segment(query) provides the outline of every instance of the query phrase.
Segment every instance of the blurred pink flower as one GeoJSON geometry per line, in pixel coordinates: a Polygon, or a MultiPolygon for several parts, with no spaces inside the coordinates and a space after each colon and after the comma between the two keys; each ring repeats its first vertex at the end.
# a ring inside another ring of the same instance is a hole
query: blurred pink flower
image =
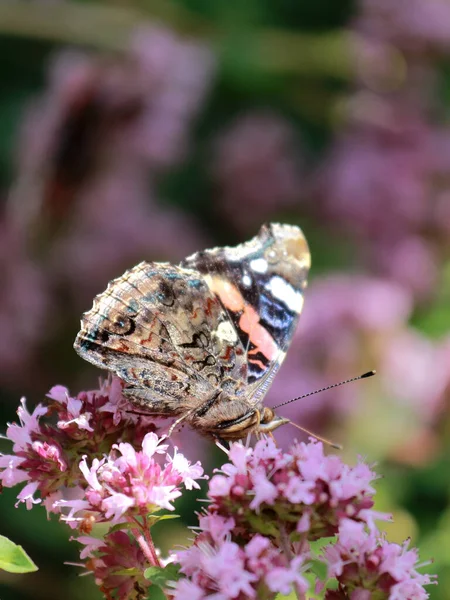
{"type": "Polygon", "coordinates": [[[214,180],[217,185],[221,212],[237,229],[246,230],[270,218],[281,210],[291,207],[299,200],[303,181],[303,152],[292,125],[282,117],[274,113],[259,111],[238,116],[217,139],[212,167],[214,180]]]}
{"type": "Polygon", "coordinates": [[[360,13],[357,22],[357,26],[364,34],[393,44],[408,53],[423,53],[430,50],[446,52],[450,49],[450,32],[448,26],[450,19],[450,6],[446,0],[428,0],[424,2],[420,0],[372,0],[360,0],[360,13]]]}
{"type": "Polygon", "coordinates": [[[389,241],[384,240],[374,244],[372,262],[375,268],[386,276],[404,286],[405,289],[410,290],[417,299],[426,299],[435,288],[439,280],[439,257],[432,243],[422,236],[412,234],[389,241]]]}
{"type": "Polygon", "coordinates": [[[346,131],[338,137],[319,175],[321,188],[325,197],[323,207],[327,216],[334,221],[342,222],[347,228],[371,239],[395,239],[426,224],[429,214],[428,209],[431,169],[431,135],[430,128],[416,108],[401,101],[379,101],[367,103],[368,94],[356,96],[351,106],[351,122],[346,131]]]}
{"type": "Polygon", "coordinates": [[[9,217],[19,230],[26,232],[31,247],[44,248],[41,258],[56,289],[68,292],[77,311],[112,277],[141,258],[178,260],[205,244],[194,217],[183,214],[181,210],[160,207],[155,198],[157,180],[161,173],[183,160],[188,144],[192,122],[201,106],[210,84],[214,68],[214,59],[209,49],[196,42],[183,40],[164,28],[137,30],[128,50],[121,55],[95,56],[69,50],[57,55],[50,70],[48,88],[29,110],[25,119],[18,156],[18,177],[10,196],[9,217]]]}
{"type": "Polygon", "coordinates": [[[421,422],[431,423],[435,421],[446,407],[447,396],[450,385],[450,338],[446,337],[439,341],[429,339],[414,329],[410,328],[399,332],[386,343],[380,369],[381,377],[386,393],[413,409],[421,422]]]}
{"type": "MultiPolygon", "coordinates": [[[[306,293],[304,310],[285,361],[267,397],[267,404],[274,405],[373,368],[377,369],[383,361],[381,340],[387,340],[404,329],[412,313],[412,297],[400,284],[385,279],[361,275],[334,274],[313,280],[306,293]]],[[[369,384],[360,383],[328,391],[281,408],[279,413],[305,426],[313,426],[319,434],[328,420],[337,415],[344,415],[356,405],[359,395],[364,393],[364,386],[369,384]]],[[[286,426],[286,431],[280,440],[283,445],[292,440],[296,433],[293,428],[286,426]]]]}
{"type": "Polygon", "coordinates": [[[142,119],[134,124],[134,129],[131,133],[130,140],[136,151],[156,166],[167,168],[182,159],[187,149],[189,126],[201,106],[210,86],[215,66],[215,61],[210,49],[196,41],[182,40],[169,30],[160,28],[138,30],[132,41],[130,54],[138,64],[143,84],[146,88],[144,92],[144,107],[142,119]]]}
{"type": "Polygon", "coordinates": [[[2,278],[0,289],[0,362],[2,366],[0,380],[3,385],[12,386],[23,371],[24,365],[28,364],[39,346],[50,337],[53,331],[50,315],[53,305],[49,292],[49,284],[47,274],[29,255],[23,243],[23,236],[8,221],[0,221],[0,270],[2,278]]]}

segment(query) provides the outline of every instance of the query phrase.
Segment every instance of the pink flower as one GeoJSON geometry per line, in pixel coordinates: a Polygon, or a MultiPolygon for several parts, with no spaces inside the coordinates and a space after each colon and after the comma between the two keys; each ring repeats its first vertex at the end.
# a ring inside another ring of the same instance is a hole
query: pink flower
{"type": "MultiPolygon", "coordinates": [[[[180,487],[182,483],[187,490],[198,486],[196,479],[203,478],[203,470],[199,463],[192,466],[175,448],[173,457],[165,453],[165,463],[162,467],[159,457],[164,454],[167,448],[155,434],[151,432],[144,436],[141,450],[137,451],[128,443],[120,443],[112,447],[120,453],[119,457],[112,454],[101,459],[94,458],[90,467],[85,456],[80,463],[80,468],[87,485],[85,495],[90,506],[80,505],[79,510],[84,511],[88,510],[95,514],[98,521],[122,522],[129,516],[145,516],[161,508],[174,511],[173,501],[181,495],[180,487]]],[[[70,519],[78,512],[74,504],[57,502],[58,506],[72,506],[70,519]]]]}
{"type": "MultiPolygon", "coordinates": [[[[150,459],[152,452],[164,453],[166,448],[152,431],[155,427],[149,419],[138,417],[127,411],[129,403],[121,394],[122,384],[118,378],[105,381],[98,390],[82,392],[73,398],[64,386],[55,386],[49,391],[47,405],[38,404],[31,414],[27,409],[23,398],[18,409],[19,423],[11,423],[7,429],[7,438],[13,442],[13,454],[0,456],[0,479],[5,486],[10,487],[23,482],[33,484],[32,499],[27,490],[18,495],[19,501],[25,501],[29,508],[38,501],[34,495],[39,494],[49,512],[59,512],[63,501],[62,492],[70,501],[70,490],[88,483],[97,492],[103,488],[96,478],[97,471],[104,463],[103,453],[110,450],[111,439],[122,439],[120,446],[124,453],[131,457],[135,450],[128,440],[139,446],[146,434],[145,448],[150,459]],[[55,498],[59,503],[52,506],[49,498],[55,498]],[[88,457],[92,462],[91,468],[86,465],[88,457]]],[[[189,488],[196,486],[195,480],[203,474],[201,467],[184,462],[181,455],[172,471],[171,486],[184,481],[189,488]]]]}
{"type": "Polygon", "coordinates": [[[83,560],[87,558],[92,557],[105,543],[103,539],[96,538],[89,536],[79,536],[76,538],[72,538],[84,546],[80,553],[80,558],[83,560]]]}
{"type": "Polygon", "coordinates": [[[183,600],[189,598],[189,600],[203,600],[204,596],[204,593],[200,586],[187,579],[182,579],[177,585],[177,596],[176,596],[179,600],[183,600]]]}
{"type": "Polygon", "coordinates": [[[29,479],[29,476],[26,471],[20,469],[20,465],[25,461],[25,458],[12,455],[0,455],[0,470],[1,468],[0,477],[2,484],[6,487],[12,487],[29,479]]]}
{"type": "Polygon", "coordinates": [[[39,504],[42,500],[33,496],[38,491],[38,482],[31,482],[26,485],[21,491],[18,496],[18,501],[25,503],[28,510],[32,508],[33,504],[39,504]]]}
{"type": "Polygon", "coordinates": [[[39,432],[39,421],[40,417],[48,413],[48,408],[39,403],[31,414],[27,411],[25,398],[21,398],[21,406],[16,410],[20,421],[20,425],[13,423],[8,426],[6,434],[7,438],[14,442],[13,451],[16,453],[25,449],[26,446],[31,443],[32,434],[39,432]]]}
{"type": "Polygon", "coordinates": [[[227,536],[234,529],[235,525],[234,519],[232,517],[226,518],[216,514],[201,514],[199,517],[199,525],[201,530],[209,533],[212,539],[216,542],[223,541],[227,536]]]}
{"type": "Polygon", "coordinates": [[[258,577],[245,569],[245,555],[236,543],[224,541],[212,556],[204,556],[202,566],[206,573],[210,578],[214,580],[220,591],[225,592],[229,597],[234,598],[238,597],[241,593],[249,597],[255,597],[255,592],[251,585],[258,577]]]}
{"type": "Polygon", "coordinates": [[[258,510],[263,502],[270,505],[273,504],[278,495],[278,491],[275,485],[270,482],[264,470],[262,469],[256,469],[252,474],[251,478],[253,486],[254,497],[250,504],[250,508],[258,510]]]}
{"type": "Polygon", "coordinates": [[[293,559],[288,567],[276,567],[270,571],[266,577],[266,583],[271,591],[287,595],[291,590],[294,584],[303,594],[308,588],[308,584],[305,578],[300,575],[299,571],[302,566],[303,561],[303,557],[298,556],[293,559]]]}
{"type": "Polygon", "coordinates": [[[315,494],[313,493],[314,487],[313,482],[302,481],[301,477],[292,477],[286,487],[283,491],[284,496],[291,502],[294,504],[300,503],[307,504],[313,503],[315,499],[315,494]]]}
{"type": "MultiPolygon", "coordinates": [[[[274,592],[289,593],[294,585],[304,592],[309,587],[300,572],[304,569],[304,556],[298,555],[291,560],[286,558],[271,542],[267,537],[256,535],[246,544],[241,546],[230,540],[222,537],[214,540],[206,530],[199,534],[191,548],[177,553],[174,558],[181,564],[181,572],[185,574],[193,586],[192,590],[202,598],[231,600],[237,598],[256,598],[258,590],[267,588],[274,592]]],[[[192,587],[186,586],[181,579],[176,586],[175,600],[185,600],[184,592],[192,587]]],[[[211,522],[203,521],[209,527],[211,522]]]]}
{"type": "MultiPolygon", "coordinates": [[[[325,548],[323,558],[328,567],[328,573],[330,577],[336,577],[341,588],[347,590],[347,594],[352,593],[357,597],[365,598],[362,588],[366,590],[370,583],[370,591],[382,590],[386,594],[386,598],[398,600],[406,598],[410,600],[425,600],[429,596],[422,587],[435,582],[432,576],[418,573],[417,566],[418,555],[416,550],[408,550],[408,541],[402,546],[387,542],[378,532],[367,532],[363,523],[357,523],[348,519],[343,519],[340,524],[337,542],[325,548]]],[[[333,598],[332,594],[326,594],[325,598],[333,598]]]]}
{"type": "Polygon", "coordinates": [[[199,489],[199,485],[196,480],[202,478],[203,474],[203,469],[199,461],[192,465],[182,454],[178,453],[175,447],[173,458],[169,457],[168,459],[172,466],[172,467],[176,472],[181,474],[183,478],[183,482],[186,488],[190,490],[194,488],[199,489]]]}

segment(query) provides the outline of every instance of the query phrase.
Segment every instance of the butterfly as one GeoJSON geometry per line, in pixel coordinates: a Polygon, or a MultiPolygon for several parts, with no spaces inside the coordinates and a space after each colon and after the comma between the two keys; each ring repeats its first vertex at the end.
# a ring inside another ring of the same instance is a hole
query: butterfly
{"type": "Polygon", "coordinates": [[[292,225],[270,224],[263,226],[254,238],[237,246],[209,249],[195,253],[176,265],[168,263],[142,262],[109,283],[106,290],[95,298],[92,309],[83,315],[74,348],[81,357],[97,366],[113,372],[125,382],[123,392],[133,405],[152,415],[176,418],[175,424],[185,422],[204,436],[230,441],[243,438],[249,433],[268,433],[288,421],[263,404],[264,397],[286,355],[301,313],[310,262],[308,245],[300,228],[292,225]]]}

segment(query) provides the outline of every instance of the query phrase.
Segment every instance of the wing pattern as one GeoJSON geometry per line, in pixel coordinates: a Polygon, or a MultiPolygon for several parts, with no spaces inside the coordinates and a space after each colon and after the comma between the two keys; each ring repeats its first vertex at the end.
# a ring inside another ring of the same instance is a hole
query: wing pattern
{"type": "Polygon", "coordinates": [[[143,399],[143,405],[158,405],[158,413],[176,414],[203,403],[224,383],[234,394],[234,387],[246,378],[246,365],[242,346],[231,328],[219,299],[211,292],[202,276],[190,270],[164,263],[147,263],[143,262],[109,284],[106,291],[95,298],[92,309],[83,316],[81,329],[75,341],[75,348],[82,357],[96,365],[113,371],[127,383],[129,395],[143,399]]]}
{"type": "Polygon", "coordinates": [[[262,227],[258,235],[250,241],[235,247],[218,248],[197,253],[181,262],[182,266],[192,268],[204,275],[209,287],[221,300],[245,349],[248,368],[246,387],[241,391],[255,402],[259,402],[266,392],[284,358],[296,327],[303,304],[303,296],[310,264],[310,254],[306,240],[298,226],[271,224],[262,227]]]}
{"type": "Polygon", "coordinates": [[[300,228],[293,226],[272,224],[262,227],[258,235],[248,242],[234,247],[217,248],[196,253],[177,266],[166,263],[140,263],[109,284],[106,290],[95,298],[92,309],[83,315],[80,331],[74,345],[77,352],[91,363],[114,372],[126,382],[125,393],[151,413],[174,416],[202,406],[220,393],[227,398],[241,398],[250,404],[260,403],[284,357],[294,332],[302,306],[310,260],[308,246],[300,228]]]}

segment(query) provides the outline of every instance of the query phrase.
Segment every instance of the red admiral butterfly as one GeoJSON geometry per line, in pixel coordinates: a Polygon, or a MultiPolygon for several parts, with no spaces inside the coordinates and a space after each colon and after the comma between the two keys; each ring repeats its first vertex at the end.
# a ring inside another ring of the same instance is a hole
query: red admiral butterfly
{"type": "Polygon", "coordinates": [[[108,284],[106,291],[96,297],[92,309],[84,314],[74,346],[79,355],[95,365],[112,371],[125,382],[124,393],[134,405],[143,408],[150,414],[178,418],[176,423],[185,421],[203,435],[228,440],[241,439],[251,432],[258,433],[269,432],[288,421],[263,405],[263,399],[286,354],[300,315],[310,262],[308,245],[300,229],[291,225],[270,224],[262,227],[258,235],[248,242],[232,247],[216,248],[195,253],[176,266],[166,263],[141,263],[108,284]]]}

